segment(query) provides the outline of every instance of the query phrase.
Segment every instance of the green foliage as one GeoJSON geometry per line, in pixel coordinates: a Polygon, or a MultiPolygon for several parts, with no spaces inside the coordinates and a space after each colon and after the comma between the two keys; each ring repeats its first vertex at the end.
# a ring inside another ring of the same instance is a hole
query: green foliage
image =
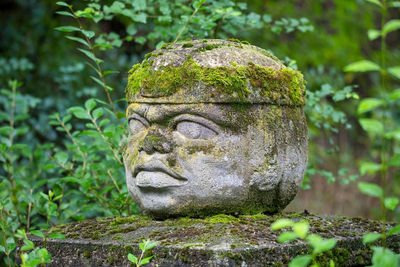
{"type": "Polygon", "coordinates": [[[143,240],[139,245],[140,251],[141,249],[141,254],[139,257],[139,258],[130,253],[129,253],[127,257],[129,261],[135,264],[136,264],[137,267],[144,265],[150,262],[150,261],[153,256],[149,256],[145,257],[146,253],[151,251],[158,243],[156,242],[151,242],[150,239],[146,239],[148,240],[143,240]]]}
{"type": "MultiPolygon", "coordinates": [[[[289,219],[284,218],[276,221],[271,225],[271,230],[281,230],[285,228],[289,227],[293,230],[280,233],[278,241],[282,243],[289,242],[299,239],[304,240],[312,249],[311,254],[301,255],[296,256],[289,264],[289,266],[296,267],[303,267],[308,266],[311,262],[314,267],[320,266],[316,259],[317,256],[321,254],[334,248],[337,242],[334,238],[328,239],[324,239],[320,236],[316,234],[309,233],[310,227],[308,221],[302,221],[296,222],[289,219]]],[[[331,259],[330,266],[335,265],[331,259]]]]}

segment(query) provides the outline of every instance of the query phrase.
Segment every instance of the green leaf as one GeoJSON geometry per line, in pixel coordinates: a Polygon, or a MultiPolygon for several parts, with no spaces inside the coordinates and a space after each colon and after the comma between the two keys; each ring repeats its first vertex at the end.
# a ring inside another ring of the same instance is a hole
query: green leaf
{"type": "Polygon", "coordinates": [[[370,133],[373,133],[382,134],[384,129],[382,122],[378,121],[379,120],[363,118],[358,120],[363,129],[366,131],[370,133]]]}
{"type": "Polygon", "coordinates": [[[75,17],[72,13],[65,11],[56,11],[58,12],[54,12],[60,15],[68,16],[75,17]]]}
{"type": "Polygon", "coordinates": [[[276,221],[271,225],[271,230],[279,230],[283,228],[293,226],[294,222],[293,221],[289,219],[284,218],[276,221]]]}
{"type": "Polygon", "coordinates": [[[49,238],[58,239],[65,239],[65,236],[63,234],[59,233],[51,233],[49,236],[49,238]]]}
{"type": "Polygon", "coordinates": [[[95,56],[91,51],[83,49],[77,48],[78,50],[84,54],[89,58],[95,62],[98,63],[98,64],[103,62],[104,61],[96,57],[95,56]]]}
{"type": "Polygon", "coordinates": [[[369,174],[373,174],[381,170],[383,165],[371,162],[363,162],[360,167],[360,171],[361,175],[369,174]]]}
{"type": "Polygon", "coordinates": [[[398,155],[395,155],[389,160],[388,165],[391,166],[400,166],[400,154],[396,154],[398,155]]]}
{"type": "Polygon", "coordinates": [[[0,246],[0,252],[5,253],[5,247],[1,245],[0,246]]]}
{"type": "Polygon", "coordinates": [[[383,194],[383,191],[381,187],[375,184],[363,182],[359,182],[358,185],[359,190],[363,193],[367,195],[375,197],[382,198],[383,194]]]}
{"type": "Polygon", "coordinates": [[[77,183],[79,184],[82,183],[82,180],[74,177],[64,177],[63,176],[62,181],[68,182],[77,183]]]}
{"type": "Polygon", "coordinates": [[[59,163],[63,165],[67,162],[68,158],[68,154],[65,152],[61,151],[57,153],[54,156],[55,160],[59,163]]]}
{"type": "Polygon", "coordinates": [[[390,131],[385,134],[385,137],[389,139],[393,139],[400,140],[400,129],[398,129],[390,131]]]}
{"type": "Polygon", "coordinates": [[[95,32],[92,31],[82,30],[82,33],[89,39],[90,39],[95,36],[95,32]]]}
{"type": "Polygon", "coordinates": [[[370,41],[371,39],[371,41],[376,39],[377,38],[381,36],[381,31],[373,29],[369,29],[371,30],[368,30],[368,37],[370,41]]]}
{"type": "Polygon", "coordinates": [[[380,7],[382,7],[382,5],[380,1],[378,0],[366,0],[366,1],[376,5],[380,7]]]}
{"type": "Polygon", "coordinates": [[[95,120],[99,119],[103,114],[103,108],[100,107],[100,108],[95,109],[92,114],[95,120]]]}
{"type": "Polygon", "coordinates": [[[380,69],[381,69],[379,65],[371,61],[367,60],[360,60],[362,61],[355,62],[350,64],[345,67],[344,66],[344,71],[347,72],[361,72],[376,71],[380,71],[380,69]]]}
{"type": "Polygon", "coordinates": [[[84,104],[86,108],[89,112],[96,106],[96,102],[95,100],[91,98],[92,99],[88,99],[85,103],[86,104],[84,104]]]}
{"type": "Polygon", "coordinates": [[[358,111],[357,109],[358,114],[361,114],[375,109],[378,107],[383,105],[384,101],[380,99],[372,98],[366,98],[361,101],[358,107],[358,111]]]}
{"type": "Polygon", "coordinates": [[[390,93],[390,96],[389,94],[388,99],[393,101],[398,100],[400,99],[400,88],[398,89],[397,89],[390,93]]]}
{"type": "Polygon", "coordinates": [[[399,79],[400,79],[400,66],[394,66],[396,67],[392,67],[388,68],[388,72],[395,77],[399,79]]]}
{"type": "Polygon", "coordinates": [[[6,241],[7,247],[9,252],[11,252],[16,248],[16,244],[14,239],[13,237],[9,237],[9,239],[8,237],[6,241]]]}
{"type": "Polygon", "coordinates": [[[144,265],[150,262],[150,261],[153,256],[149,256],[151,257],[147,257],[141,260],[139,264],[140,265],[144,265]]]}
{"type": "Polygon", "coordinates": [[[296,222],[293,226],[293,231],[302,239],[304,239],[306,237],[309,230],[309,225],[307,221],[302,221],[300,222],[296,222]]]}
{"type": "Polygon", "coordinates": [[[39,237],[44,238],[44,234],[40,231],[38,230],[34,230],[30,232],[31,234],[39,237]]]}
{"type": "Polygon", "coordinates": [[[144,45],[146,42],[146,38],[141,36],[136,38],[135,37],[135,42],[140,43],[138,44],[144,45]]]}
{"type": "Polygon", "coordinates": [[[400,1],[393,1],[389,3],[388,2],[388,6],[391,7],[400,7],[400,1]]]}
{"type": "Polygon", "coordinates": [[[137,33],[137,29],[136,25],[132,23],[133,24],[131,24],[126,28],[126,32],[130,35],[135,35],[137,33]]]}
{"type": "Polygon", "coordinates": [[[59,1],[55,3],[60,6],[70,7],[72,5],[69,5],[66,3],[62,1],[59,1]]]}
{"type": "Polygon", "coordinates": [[[374,242],[382,237],[382,234],[378,233],[368,233],[363,236],[363,244],[371,243],[374,242]]]}
{"type": "Polygon", "coordinates": [[[392,228],[388,231],[388,235],[390,235],[399,234],[400,232],[400,224],[398,224],[392,228]]]}
{"type": "Polygon", "coordinates": [[[66,36],[66,38],[80,43],[85,45],[85,46],[89,47],[88,43],[86,42],[87,41],[81,38],[70,36],[66,36]]]}
{"type": "Polygon", "coordinates": [[[297,256],[290,262],[288,266],[291,267],[306,267],[310,263],[312,259],[311,255],[300,255],[298,256],[297,256]]]}
{"type": "Polygon", "coordinates": [[[135,264],[139,263],[138,262],[138,258],[132,254],[130,252],[127,257],[128,257],[128,260],[135,264]]]}
{"type": "Polygon", "coordinates": [[[373,251],[374,251],[372,259],[372,264],[374,264],[370,267],[392,267],[399,266],[400,259],[399,255],[397,255],[390,250],[391,249],[380,247],[372,247],[373,251]]]}
{"type": "Polygon", "coordinates": [[[73,26],[62,26],[60,27],[56,27],[55,30],[56,30],[64,32],[69,32],[82,31],[78,28],[73,26]]]}
{"type": "Polygon", "coordinates": [[[129,17],[131,17],[133,21],[145,24],[147,20],[147,14],[143,13],[139,13],[141,14],[133,14],[129,17]]]}
{"type": "Polygon", "coordinates": [[[22,246],[21,250],[24,251],[30,250],[34,249],[34,243],[31,241],[26,239],[22,242],[24,242],[24,246],[22,246]]]}
{"type": "Polygon", "coordinates": [[[332,238],[331,239],[321,240],[321,241],[317,247],[314,247],[313,254],[317,254],[331,250],[334,246],[335,247],[337,240],[336,240],[332,238]]]}
{"type": "Polygon", "coordinates": [[[68,112],[71,113],[76,117],[82,119],[86,119],[90,120],[91,119],[90,115],[86,112],[86,110],[81,107],[72,107],[68,109],[68,112]]]}
{"type": "Polygon", "coordinates": [[[399,203],[399,198],[395,197],[388,197],[384,199],[384,203],[385,207],[392,211],[395,210],[396,207],[399,203]]]}
{"type": "Polygon", "coordinates": [[[150,250],[156,246],[157,246],[158,243],[156,242],[148,242],[150,243],[146,243],[145,250],[150,250]]]}
{"type": "Polygon", "coordinates": [[[399,19],[395,19],[387,22],[384,26],[382,31],[384,35],[385,35],[393,31],[400,29],[400,21],[399,19]]]}
{"type": "Polygon", "coordinates": [[[291,232],[289,231],[290,232],[285,232],[281,233],[279,237],[278,238],[278,242],[282,243],[287,242],[289,242],[298,238],[298,236],[295,232],[291,232]]]}

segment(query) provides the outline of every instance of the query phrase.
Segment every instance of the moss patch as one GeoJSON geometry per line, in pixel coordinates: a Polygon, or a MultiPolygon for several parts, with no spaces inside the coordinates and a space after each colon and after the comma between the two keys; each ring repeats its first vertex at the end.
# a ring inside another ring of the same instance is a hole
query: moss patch
{"type": "Polygon", "coordinates": [[[282,99],[286,99],[289,104],[299,106],[305,104],[305,83],[302,74],[295,70],[289,68],[285,68],[278,70],[270,67],[266,67],[249,62],[247,66],[239,65],[232,62],[231,67],[221,67],[209,68],[201,66],[192,58],[188,57],[182,65],[177,67],[170,65],[161,67],[159,70],[154,70],[146,59],[142,64],[135,65],[131,70],[126,91],[128,99],[133,99],[137,93],[143,93],[151,95],[154,97],[163,97],[170,96],[176,93],[180,90],[185,90],[185,94],[192,94],[202,83],[206,88],[201,92],[205,95],[204,99],[211,99],[217,94],[227,94],[232,102],[242,102],[256,89],[262,93],[261,97],[267,99],[271,102],[279,103],[282,99]],[[213,90],[206,89],[211,87],[213,90]]]}

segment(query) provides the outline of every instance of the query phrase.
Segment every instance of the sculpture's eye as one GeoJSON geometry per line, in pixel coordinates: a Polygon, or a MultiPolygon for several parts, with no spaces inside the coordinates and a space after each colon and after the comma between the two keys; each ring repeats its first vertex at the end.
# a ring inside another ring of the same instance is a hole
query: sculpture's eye
{"type": "Polygon", "coordinates": [[[137,119],[133,118],[132,117],[129,121],[129,126],[130,134],[133,134],[131,135],[138,133],[138,132],[143,130],[147,128],[146,127],[142,122],[137,119]]]}
{"type": "Polygon", "coordinates": [[[195,139],[206,139],[214,137],[217,133],[209,128],[201,124],[195,122],[189,121],[180,121],[176,126],[176,130],[188,138],[195,139]]]}

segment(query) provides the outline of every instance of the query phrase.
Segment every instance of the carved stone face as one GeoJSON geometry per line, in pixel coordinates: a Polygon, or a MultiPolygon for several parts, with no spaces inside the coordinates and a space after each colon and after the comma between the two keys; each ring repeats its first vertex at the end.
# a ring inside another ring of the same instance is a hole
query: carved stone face
{"type": "Polygon", "coordinates": [[[307,160],[307,131],[302,108],[267,105],[195,104],[136,104],[129,105],[127,112],[130,133],[127,150],[124,159],[128,189],[133,198],[145,213],[157,218],[181,215],[198,216],[222,213],[233,213],[246,214],[266,211],[273,212],[281,210],[293,199],[302,180],[307,160]]]}

